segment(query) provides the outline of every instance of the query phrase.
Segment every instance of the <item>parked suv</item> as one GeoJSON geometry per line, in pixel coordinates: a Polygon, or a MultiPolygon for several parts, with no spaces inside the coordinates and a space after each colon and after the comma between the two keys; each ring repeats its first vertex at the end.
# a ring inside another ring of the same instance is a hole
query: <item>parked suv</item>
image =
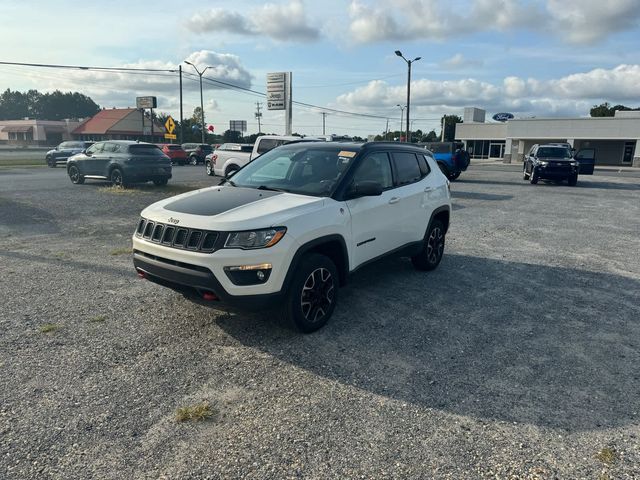
{"type": "Polygon", "coordinates": [[[130,183],[152,181],[156,185],[166,185],[171,176],[171,161],[156,145],[145,143],[129,141],[108,141],[95,143],[84,152],[71,157],[67,162],[67,172],[73,184],[82,184],[87,179],[109,180],[115,186],[125,186],[130,183]]]}
{"type": "Polygon", "coordinates": [[[372,261],[391,254],[409,256],[417,270],[435,269],[442,259],[446,234],[450,220],[451,203],[448,181],[423,148],[394,142],[376,142],[361,144],[329,142],[301,142],[281,146],[265,153],[218,186],[187,193],[157,202],[143,210],[133,237],[133,262],[139,276],[183,293],[187,297],[219,308],[224,305],[246,309],[280,308],[281,316],[302,332],[311,332],[323,326],[332,315],[338,299],[338,287],[347,281],[348,274],[372,261]]]}
{"type": "Polygon", "coordinates": [[[186,152],[181,145],[177,144],[161,144],[157,146],[159,146],[164,154],[168,156],[171,160],[172,165],[176,164],[185,165],[188,161],[188,157],[186,152]]]}
{"type": "Polygon", "coordinates": [[[92,145],[94,142],[84,141],[67,141],[63,142],[53,149],[48,151],[45,156],[46,163],[49,167],[54,168],[56,167],[58,163],[66,163],[67,159],[73,155],[81,152],[92,145]]]}
{"type": "Polygon", "coordinates": [[[572,158],[572,153],[570,149],[564,145],[552,144],[534,144],[524,159],[523,172],[523,179],[529,180],[531,184],[537,184],[539,179],[547,179],[559,182],[566,180],[571,187],[577,184],[579,169],[579,162],[572,158]]]}
{"type": "Polygon", "coordinates": [[[196,165],[205,162],[205,157],[213,152],[213,146],[206,144],[186,143],[181,145],[186,153],[188,158],[188,162],[192,165],[196,165]]]}
{"type": "Polygon", "coordinates": [[[463,142],[427,142],[419,144],[433,153],[440,169],[450,181],[456,180],[462,172],[466,170],[470,162],[470,157],[468,153],[464,148],[463,142]]]}

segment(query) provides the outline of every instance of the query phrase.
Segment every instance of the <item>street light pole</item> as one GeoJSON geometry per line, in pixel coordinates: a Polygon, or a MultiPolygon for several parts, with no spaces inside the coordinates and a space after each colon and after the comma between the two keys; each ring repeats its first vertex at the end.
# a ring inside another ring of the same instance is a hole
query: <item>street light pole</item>
{"type": "Polygon", "coordinates": [[[190,62],[185,60],[184,62],[192,66],[197,73],[199,77],[200,88],[201,106],[201,141],[203,145],[205,142],[205,121],[203,103],[203,94],[202,77],[206,71],[206,70],[210,68],[209,66],[205,67],[201,73],[198,69],[194,64],[190,62]]]}
{"type": "Polygon", "coordinates": [[[421,57],[417,57],[412,60],[409,60],[404,57],[401,51],[397,50],[395,54],[400,57],[406,62],[408,67],[407,90],[407,100],[406,111],[407,109],[406,118],[406,142],[410,142],[410,93],[411,71],[411,67],[412,63],[417,61],[421,59],[421,57]]]}
{"type": "Polygon", "coordinates": [[[398,104],[395,106],[400,107],[401,112],[400,119],[400,135],[402,135],[403,129],[403,113],[406,106],[405,106],[398,104]]]}

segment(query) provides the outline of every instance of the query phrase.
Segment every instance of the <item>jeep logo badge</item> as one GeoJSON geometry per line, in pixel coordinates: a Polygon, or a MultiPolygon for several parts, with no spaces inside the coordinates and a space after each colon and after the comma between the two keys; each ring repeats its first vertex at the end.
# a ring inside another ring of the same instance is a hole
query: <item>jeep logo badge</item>
{"type": "Polygon", "coordinates": [[[180,222],[179,221],[178,219],[175,219],[172,217],[168,219],[168,223],[169,222],[176,225],[180,222]]]}

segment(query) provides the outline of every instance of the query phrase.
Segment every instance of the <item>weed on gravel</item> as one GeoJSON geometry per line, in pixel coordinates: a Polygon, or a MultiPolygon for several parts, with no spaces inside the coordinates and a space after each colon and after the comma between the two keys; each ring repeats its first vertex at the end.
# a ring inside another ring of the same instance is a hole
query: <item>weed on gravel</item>
{"type": "Polygon", "coordinates": [[[108,318],[104,315],[97,315],[90,318],[88,319],[89,323],[103,323],[108,318]]]}
{"type": "Polygon", "coordinates": [[[178,422],[182,422],[190,420],[198,421],[207,419],[212,417],[217,414],[216,410],[212,409],[208,402],[203,402],[190,406],[181,407],[177,409],[176,415],[176,419],[178,422]]]}
{"type": "Polygon", "coordinates": [[[127,247],[125,248],[121,248],[113,250],[110,253],[110,255],[115,256],[128,254],[132,253],[132,251],[131,247],[127,247]]]}
{"type": "Polygon", "coordinates": [[[617,453],[613,448],[609,447],[605,447],[596,454],[596,458],[604,464],[607,465],[611,465],[617,461],[618,457],[617,453]]]}
{"type": "Polygon", "coordinates": [[[61,326],[55,323],[46,323],[42,325],[39,328],[40,333],[51,333],[56,331],[59,330],[60,327],[61,326]]]}

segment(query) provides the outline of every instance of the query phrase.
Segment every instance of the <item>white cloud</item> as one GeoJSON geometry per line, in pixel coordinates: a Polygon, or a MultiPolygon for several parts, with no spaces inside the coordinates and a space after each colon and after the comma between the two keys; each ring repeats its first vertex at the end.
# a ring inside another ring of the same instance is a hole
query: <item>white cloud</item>
{"type": "Polygon", "coordinates": [[[466,58],[463,54],[458,53],[440,63],[444,69],[452,70],[456,70],[474,67],[475,68],[483,65],[483,60],[471,59],[466,58]]]}
{"type": "MultiPolygon", "coordinates": [[[[413,81],[411,86],[412,106],[428,111],[432,111],[470,106],[477,106],[492,111],[512,111],[516,113],[546,115],[586,115],[591,105],[605,101],[635,103],[640,96],[640,65],[621,65],[610,70],[598,69],[545,81],[508,76],[499,85],[477,80],[472,78],[452,81],[439,81],[420,79],[413,81]]],[[[403,103],[406,96],[406,85],[393,86],[382,80],[377,80],[338,97],[335,104],[345,109],[365,110],[391,108],[399,103],[403,103]]]]}
{"type": "Polygon", "coordinates": [[[304,5],[301,0],[292,0],[288,3],[280,4],[268,3],[245,14],[237,12],[233,12],[220,8],[213,8],[201,13],[194,14],[186,23],[187,28],[198,33],[210,33],[223,32],[241,35],[265,36],[277,41],[300,41],[307,42],[317,40],[320,35],[320,30],[309,25],[306,15],[304,5]]]}
{"type": "Polygon", "coordinates": [[[638,26],[640,17],[640,6],[637,0],[548,0],[547,9],[554,24],[554,30],[567,38],[570,42],[578,44],[590,44],[602,39],[614,33],[633,28],[638,26]]]}
{"type": "Polygon", "coordinates": [[[387,41],[430,39],[440,40],[467,35],[480,31],[510,31],[525,29],[544,35],[554,35],[576,44],[588,44],[605,38],[612,34],[638,26],[640,17],[639,0],[547,0],[468,0],[462,8],[455,8],[450,1],[428,0],[352,0],[349,9],[351,38],[357,42],[364,43],[387,41]]]}

